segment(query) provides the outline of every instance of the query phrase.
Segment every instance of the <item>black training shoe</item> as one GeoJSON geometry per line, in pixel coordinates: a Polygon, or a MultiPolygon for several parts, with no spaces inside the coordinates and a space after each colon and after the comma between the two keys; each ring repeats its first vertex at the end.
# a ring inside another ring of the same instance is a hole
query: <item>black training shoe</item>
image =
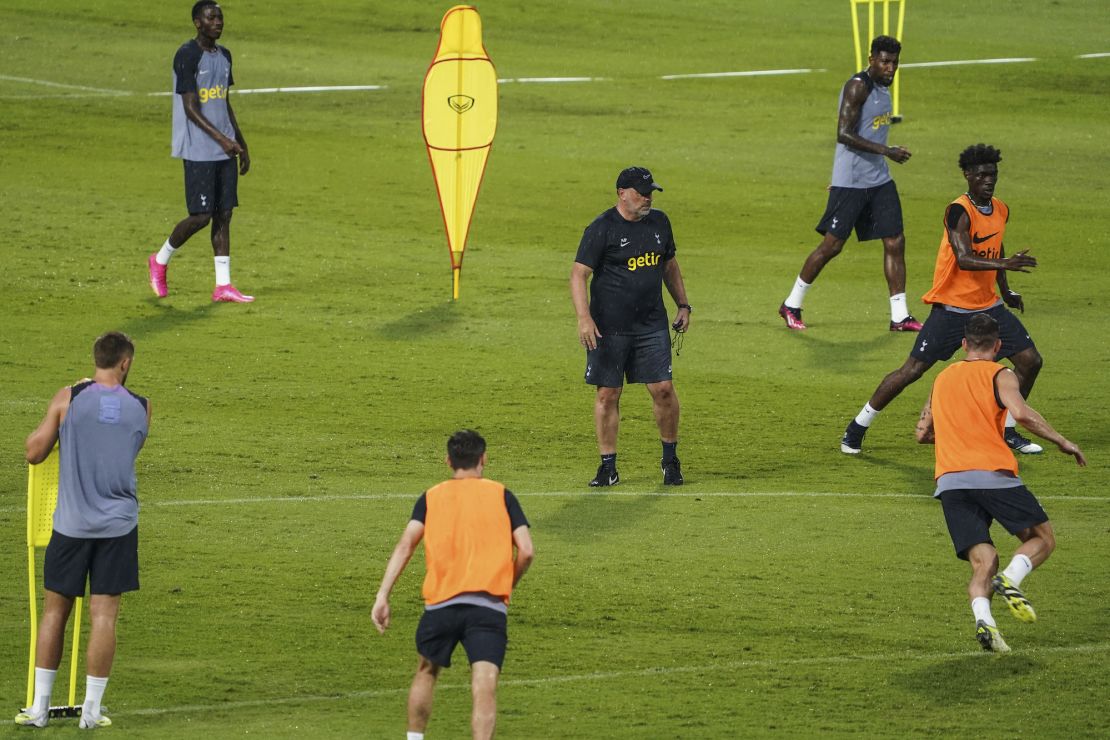
{"type": "Polygon", "coordinates": [[[663,485],[683,485],[684,479],[681,470],[680,460],[677,456],[668,461],[661,461],[661,469],[663,473],[663,485]]]}
{"type": "Polygon", "coordinates": [[[1004,439],[1007,445],[1014,451],[1024,454],[1038,454],[1043,452],[1042,446],[1024,437],[1012,427],[1007,427],[1004,434],[1004,439]]]}
{"type": "Polygon", "coordinates": [[[849,424],[843,435],[840,446],[841,451],[846,454],[858,454],[861,452],[863,439],[868,428],[859,424],[853,419],[849,424]]]}
{"type": "Polygon", "coordinates": [[[588,483],[589,487],[603,487],[614,486],[618,484],[620,479],[619,474],[614,465],[602,463],[599,467],[595,478],[588,483]]]}

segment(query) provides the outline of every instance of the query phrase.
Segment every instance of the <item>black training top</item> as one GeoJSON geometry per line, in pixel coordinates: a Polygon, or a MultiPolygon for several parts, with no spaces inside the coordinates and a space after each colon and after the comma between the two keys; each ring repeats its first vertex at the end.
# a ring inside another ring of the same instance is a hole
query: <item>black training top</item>
{"type": "Polygon", "coordinates": [[[674,257],[676,249],[670,222],[665,213],[654,209],[639,221],[626,221],[614,206],[601,214],[585,229],[575,261],[594,269],[591,287],[590,313],[601,334],[636,335],[667,330],[667,314],[662,297],[664,263],[674,257]]]}

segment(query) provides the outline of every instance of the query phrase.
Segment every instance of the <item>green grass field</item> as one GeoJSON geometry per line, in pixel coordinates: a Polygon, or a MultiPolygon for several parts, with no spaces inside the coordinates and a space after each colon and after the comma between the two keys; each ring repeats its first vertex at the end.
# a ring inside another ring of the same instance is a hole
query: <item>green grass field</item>
{"type": "MultiPolygon", "coordinates": [[[[954,558],[932,488],[932,449],[913,444],[912,428],[935,371],[882,413],[857,460],[838,452],[839,435],[885,373],[902,363],[913,338],[890,333],[879,245],[850,243],[806,299],[807,333],[789,334],[775,313],[816,237],[832,160],[837,91],[854,66],[847,1],[523,2],[481,4],[487,47],[502,78],[596,76],[597,82],[501,85],[500,123],[467,249],[460,301],[452,304],[449,259],[419,121],[421,84],[447,4],[337,1],[312,5],[227,0],[224,42],[234,53],[238,88],[379,84],[383,91],[237,95],[234,105],[253,157],[232,229],[233,278],[254,305],[211,305],[212,251],[201,233],[173,259],[169,299],[152,297],[144,261],[184,214],[180,165],[168,156],[170,87],[172,53],[192,34],[187,4],[56,1],[33,7],[0,6],[0,188],[6,212],[0,343],[0,555],[8,588],[0,592],[0,692],[12,717],[24,701],[27,641],[23,441],[58,388],[88,374],[91,340],[112,327],[131,333],[139,349],[129,385],[153,400],[152,434],[139,460],[143,589],[124,598],[115,670],[105,700],[116,733],[139,737],[403,737],[422,567],[417,557],[394,593],[394,628],[378,637],[368,615],[384,564],[419,492],[444,476],[443,441],[457,427],[477,427],[490,442],[490,475],[515,490],[532,522],[538,559],[513,600],[498,729],[507,738],[816,736],[1105,737],[1110,730],[1110,625],[1103,588],[1110,549],[1108,329],[1098,278],[1107,271],[1110,58],[1079,58],[1110,51],[1110,17],[1099,0],[910,3],[902,63],[1028,57],[1036,61],[903,69],[901,123],[890,136],[915,154],[895,171],[905,210],[910,301],[922,319],[945,204],[964,189],[955,159],[965,146],[985,140],[1004,151],[998,194],[1011,206],[1007,248],[1031,248],[1041,267],[1010,281],[1026,298],[1025,322],[1046,360],[1030,402],[1089,455],[1087,470],[1051,450],[1020,465],[1057,526],[1059,551],[1025,583],[1041,621],[1025,626],[994,607],[1013,654],[981,654],[965,599],[966,566],[954,558]],[[584,487],[597,465],[588,389],[566,282],[582,229],[613,201],[614,175],[628,164],[647,164],[666,189],[655,201],[672,218],[694,319],[674,372],[683,410],[680,450],[687,486],[662,490],[657,436],[646,391],[633,387],[624,396],[619,489],[600,495],[584,487]],[[662,75],[809,68],[796,75],[667,80],[662,75]]],[[[442,678],[429,737],[464,737],[468,731],[468,673],[462,652],[442,678]]],[[[69,734],[76,722],[57,721],[44,736],[69,734]]],[[[27,734],[5,721],[0,736],[27,734]]],[[[1006,561],[1013,541],[998,530],[1006,561]]]]}

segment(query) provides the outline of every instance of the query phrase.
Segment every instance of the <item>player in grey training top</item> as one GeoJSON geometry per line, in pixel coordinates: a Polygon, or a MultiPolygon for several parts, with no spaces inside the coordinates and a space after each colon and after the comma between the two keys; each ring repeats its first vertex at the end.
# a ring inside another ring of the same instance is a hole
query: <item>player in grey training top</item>
{"type": "Polygon", "coordinates": [[[138,508],[134,462],[147,437],[150,418],[150,403],[124,388],[134,355],[134,346],[126,335],[112,331],[96,339],[93,349],[95,376],[57,391],[42,421],[26,440],[26,460],[33,465],[43,462],[58,442],[60,457],[58,495],[53,530],[46,552],[43,569],[43,611],[35,647],[34,702],[14,718],[17,725],[44,727],[48,723],[51,693],[61,657],[65,628],[75,600],[89,591],[90,630],[86,658],[86,694],[79,725],[83,728],[103,727],[112,724],[101,712],[101,702],[115,655],[116,623],[122,593],[138,589],[138,508]]]}
{"type": "Polygon", "coordinates": [[[237,206],[237,177],[250,169],[250,156],[230,103],[229,90],[234,83],[231,52],[215,42],[222,36],[223,18],[221,7],[213,0],[200,0],[193,5],[193,21],[198,36],[184,43],[175,54],[173,65],[174,92],[173,105],[172,156],[183,159],[188,216],[177,224],[161,248],[148,257],[150,285],[160,299],[168,294],[166,275],[168,264],[176,249],[211,221],[211,239],[215,258],[216,286],[211,298],[214,302],[252,302],[254,297],[243,295],[231,284],[229,227],[233,208],[237,206]]]}
{"type": "Polygon", "coordinates": [[[885,249],[884,270],[890,294],[890,331],[919,331],[922,324],[909,314],[905,295],[906,273],[904,254],[905,245],[901,207],[897,189],[889,173],[887,158],[902,164],[912,156],[905,147],[887,145],[892,109],[889,87],[897,70],[901,44],[891,36],[878,36],[872,41],[868,68],[858,73],[846,82],[840,94],[837,139],[831,184],[826,211],[816,229],[824,238],[806,260],[791,292],[779,309],[779,314],[790,329],[803,330],[807,328],[802,319],[802,305],[806,293],[825,265],[840,253],[854,228],[860,242],[880,238],[885,249]]]}

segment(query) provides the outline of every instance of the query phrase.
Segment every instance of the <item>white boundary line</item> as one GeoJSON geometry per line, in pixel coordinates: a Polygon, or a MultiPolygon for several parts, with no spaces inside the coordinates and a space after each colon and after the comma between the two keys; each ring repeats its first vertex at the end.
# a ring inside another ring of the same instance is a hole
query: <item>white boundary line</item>
{"type": "Polygon", "coordinates": [[[1110,52],[1101,52],[1099,53],[1094,53],[1078,55],[1076,58],[1079,59],[1087,59],[1106,58],[1110,57],[1110,52]]]}
{"type": "Polygon", "coordinates": [[[669,80],[712,78],[747,77],[804,74],[828,71],[825,69],[802,68],[798,69],[757,70],[749,71],[741,71],[663,75],[658,79],[669,80]]]}
{"type": "Polygon", "coordinates": [[[106,95],[119,95],[124,96],[134,94],[128,91],[113,89],[92,87],[72,84],[60,83],[47,80],[4,75],[0,75],[0,80],[19,82],[38,85],[47,87],[66,88],[98,93],[106,95]]]}
{"type": "MultiPolygon", "coordinates": [[[[674,499],[729,498],[838,498],[872,500],[907,499],[932,502],[933,498],[930,494],[889,493],[811,492],[702,492],[612,491],[603,493],[592,491],[545,491],[525,493],[513,491],[519,498],[666,498],[674,499]]],[[[201,499],[140,501],[143,508],[210,506],[256,505],[298,503],[322,503],[343,501],[414,500],[420,495],[415,492],[399,493],[331,494],[320,495],[251,497],[220,499],[201,499]]],[[[1058,502],[1087,502],[1110,503],[1110,497],[1100,496],[1072,496],[1049,495],[1038,496],[1038,500],[1058,502]]],[[[25,505],[0,507],[0,513],[19,513],[25,511],[25,505]]]]}
{"type": "Polygon", "coordinates": [[[497,82],[502,84],[509,83],[565,83],[586,82],[607,81],[612,78],[600,77],[524,77],[522,78],[506,78],[498,79],[497,82]]]}
{"type": "Polygon", "coordinates": [[[985,64],[995,64],[1022,63],[1040,61],[1036,58],[1024,57],[1018,58],[1004,58],[969,60],[960,60],[925,62],[900,64],[899,68],[920,68],[985,64]]]}
{"type": "MultiPolygon", "coordinates": [[[[918,654],[903,652],[885,654],[727,661],[698,665],[648,668],[619,671],[610,671],[550,676],[540,678],[500,679],[499,686],[530,686],[686,674],[692,674],[728,670],[732,671],[814,665],[840,665],[877,662],[888,663],[903,659],[907,662],[919,662],[981,656],[987,659],[981,650],[918,654]]],[[[351,692],[328,695],[313,695],[237,701],[216,704],[137,709],[112,712],[112,716],[155,716],[184,713],[202,713],[233,710],[264,706],[355,700],[405,694],[410,690],[407,684],[401,687],[351,692]]],[[[1110,650],[1110,643],[1103,642],[1072,646],[1062,646],[1013,651],[1012,655],[1065,654],[1099,653],[1110,650]]],[[[469,682],[452,683],[441,682],[436,687],[445,690],[469,690],[469,682]]]]}

